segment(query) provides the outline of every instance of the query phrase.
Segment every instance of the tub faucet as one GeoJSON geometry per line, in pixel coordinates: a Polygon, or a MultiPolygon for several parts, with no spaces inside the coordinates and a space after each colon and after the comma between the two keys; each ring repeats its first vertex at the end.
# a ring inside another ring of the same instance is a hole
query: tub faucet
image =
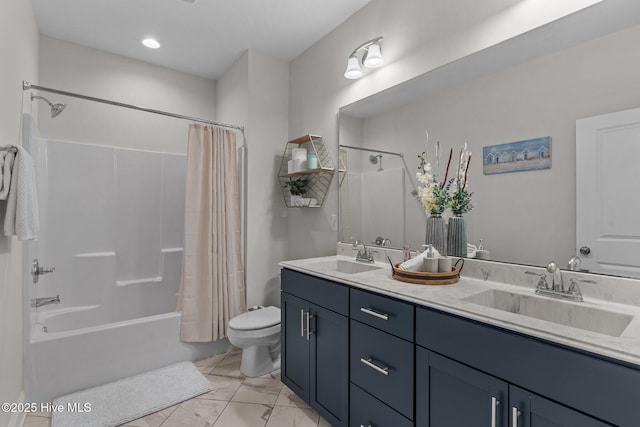
{"type": "Polygon", "coordinates": [[[51,304],[59,304],[60,302],[60,298],[58,294],[56,297],[50,297],[36,298],[31,300],[31,306],[36,308],[39,307],[51,304]]]}

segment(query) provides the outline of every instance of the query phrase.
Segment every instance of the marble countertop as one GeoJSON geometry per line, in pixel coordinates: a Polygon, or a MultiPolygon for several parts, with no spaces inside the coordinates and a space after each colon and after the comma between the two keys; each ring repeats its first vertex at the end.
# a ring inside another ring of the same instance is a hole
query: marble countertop
{"type": "Polygon", "coordinates": [[[454,285],[434,286],[409,284],[392,279],[390,265],[379,262],[370,265],[381,267],[374,270],[351,274],[341,273],[330,267],[331,263],[338,260],[353,261],[353,257],[337,256],[314,258],[280,262],[281,266],[290,269],[403,300],[518,332],[636,365],[640,370],[640,306],[596,298],[583,291],[585,302],[562,301],[561,304],[574,305],[630,315],[634,318],[619,336],[611,336],[509,312],[469,302],[464,299],[476,294],[492,289],[541,298],[546,298],[534,295],[535,281],[513,285],[498,281],[486,280],[490,277],[499,277],[500,274],[490,274],[491,263],[483,264],[483,269],[487,269],[483,278],[466,276],[464,268],[460,281],[454,285]]]}

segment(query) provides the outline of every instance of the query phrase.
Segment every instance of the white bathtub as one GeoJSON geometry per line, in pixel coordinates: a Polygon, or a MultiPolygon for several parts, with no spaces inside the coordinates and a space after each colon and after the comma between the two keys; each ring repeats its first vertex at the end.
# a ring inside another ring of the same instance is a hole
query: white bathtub
{"type": "Polygon", "coordinates": [[[92,308],[83,307],[75,310],[64,309],[47,311],[32,327],[30,349],[26,366],[28,402],[49,402],[55,398],[72,392],[88,388],[185,360],[194,360],[213,354],[223,353],[231,347],[227,339],[212,343],[183,343],[179,341],[180,313],[168,313],[103,325],[70,329],[84,318],[91,319],[92,308]],[[42,325],[47,326],[48,332],[42,332],[42,325]]]}
{"type": "Polygon", "coordinates": [[[184,197],[186,162],[184,155],[161,153],[56,141],[39,140],[37,162],[41,228],[38,242],[30,245],[32,252],[25,259],[39,258],[41,265],[56,267],[56,271],[43,277],[34,285],[29,274],[26,278],[28,299],[60,295],[60,303],[29,309],[27,322],[28,326],[25,359],[27,398],[29,402],[47,402],[59,396],[164,366],[179,361],[190,360],[226,351],[229,347],[228,340],[213,344],[186,344],[179,341],[180,314],[174,312],[181,271],[184,234],[184,197]]]}

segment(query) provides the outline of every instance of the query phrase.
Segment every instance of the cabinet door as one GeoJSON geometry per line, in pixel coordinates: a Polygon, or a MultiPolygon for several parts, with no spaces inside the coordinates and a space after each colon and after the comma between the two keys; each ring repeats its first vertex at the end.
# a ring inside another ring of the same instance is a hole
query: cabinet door
{"type": "Polygon", "coordinates": [[[576,411],[514,386],[510,384],[509,389],[509,427],[563,427],[568,426],[591,427],[604,427],[610,425],[576,411]]]}
{"type": "Polygon", "coordinates": [[[334,427],[347,426],[348,420],[348,387],[349,383],[348,362],[349,341],[348,328],[348,318],[318,306],[310,305],[311,321],[311,350],[310,365],[311,369],[310,386],[310,405],[334,427]]]}
{"type": "Polygon", "coordinates": [[[309,303],[304,300],[283,292],[281,300],[281,347],[282,357],[281,376],[282,382],[286,385],[307,403],[309,402],[309,350],[310,346],[306,334],[306,314],[309,310],[309,303]]]}
{"type": "Polygon", "coordinates": [[[418,347],[416,353],[416,427],[451,427],[472,426],[507,427],[508,387],[507,383],[461,364],[418,347]]]}

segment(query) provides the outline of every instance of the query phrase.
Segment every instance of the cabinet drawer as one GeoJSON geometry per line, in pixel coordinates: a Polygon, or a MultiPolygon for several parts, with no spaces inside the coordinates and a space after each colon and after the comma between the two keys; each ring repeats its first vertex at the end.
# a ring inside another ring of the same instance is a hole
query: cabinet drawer
{"type": "Polygon", "coordinates": [[[414,305],[395,300],[388,297],[373,294],[351,288],[350,317],[361,322],[410,341],[413,341],[414,333],[414,305]]]}
{"type": "Polygon", "coordinates": [[[349,425],[352,427],[370,426],[383,427],[413,427],[413,422],[404,417],[394,410],[362,390],[357,386],[351,383],[350,390],[350,421],[349,425]]]}
{"type": "Polygon", "coordinates": [[[348,317],[349,301],[349,287],[291,270],[285,269],[281,269],[281,287],[282,291],[292,294],[315,304],[344,315],[348,317]]]}
{"type": "Polygon", "coordinates": [[[406,341],[351,319],[351,336],[350,357],[351,381],[370,394],[376,397],[413,421],[414,403],[414,345],[406,341]]]}

